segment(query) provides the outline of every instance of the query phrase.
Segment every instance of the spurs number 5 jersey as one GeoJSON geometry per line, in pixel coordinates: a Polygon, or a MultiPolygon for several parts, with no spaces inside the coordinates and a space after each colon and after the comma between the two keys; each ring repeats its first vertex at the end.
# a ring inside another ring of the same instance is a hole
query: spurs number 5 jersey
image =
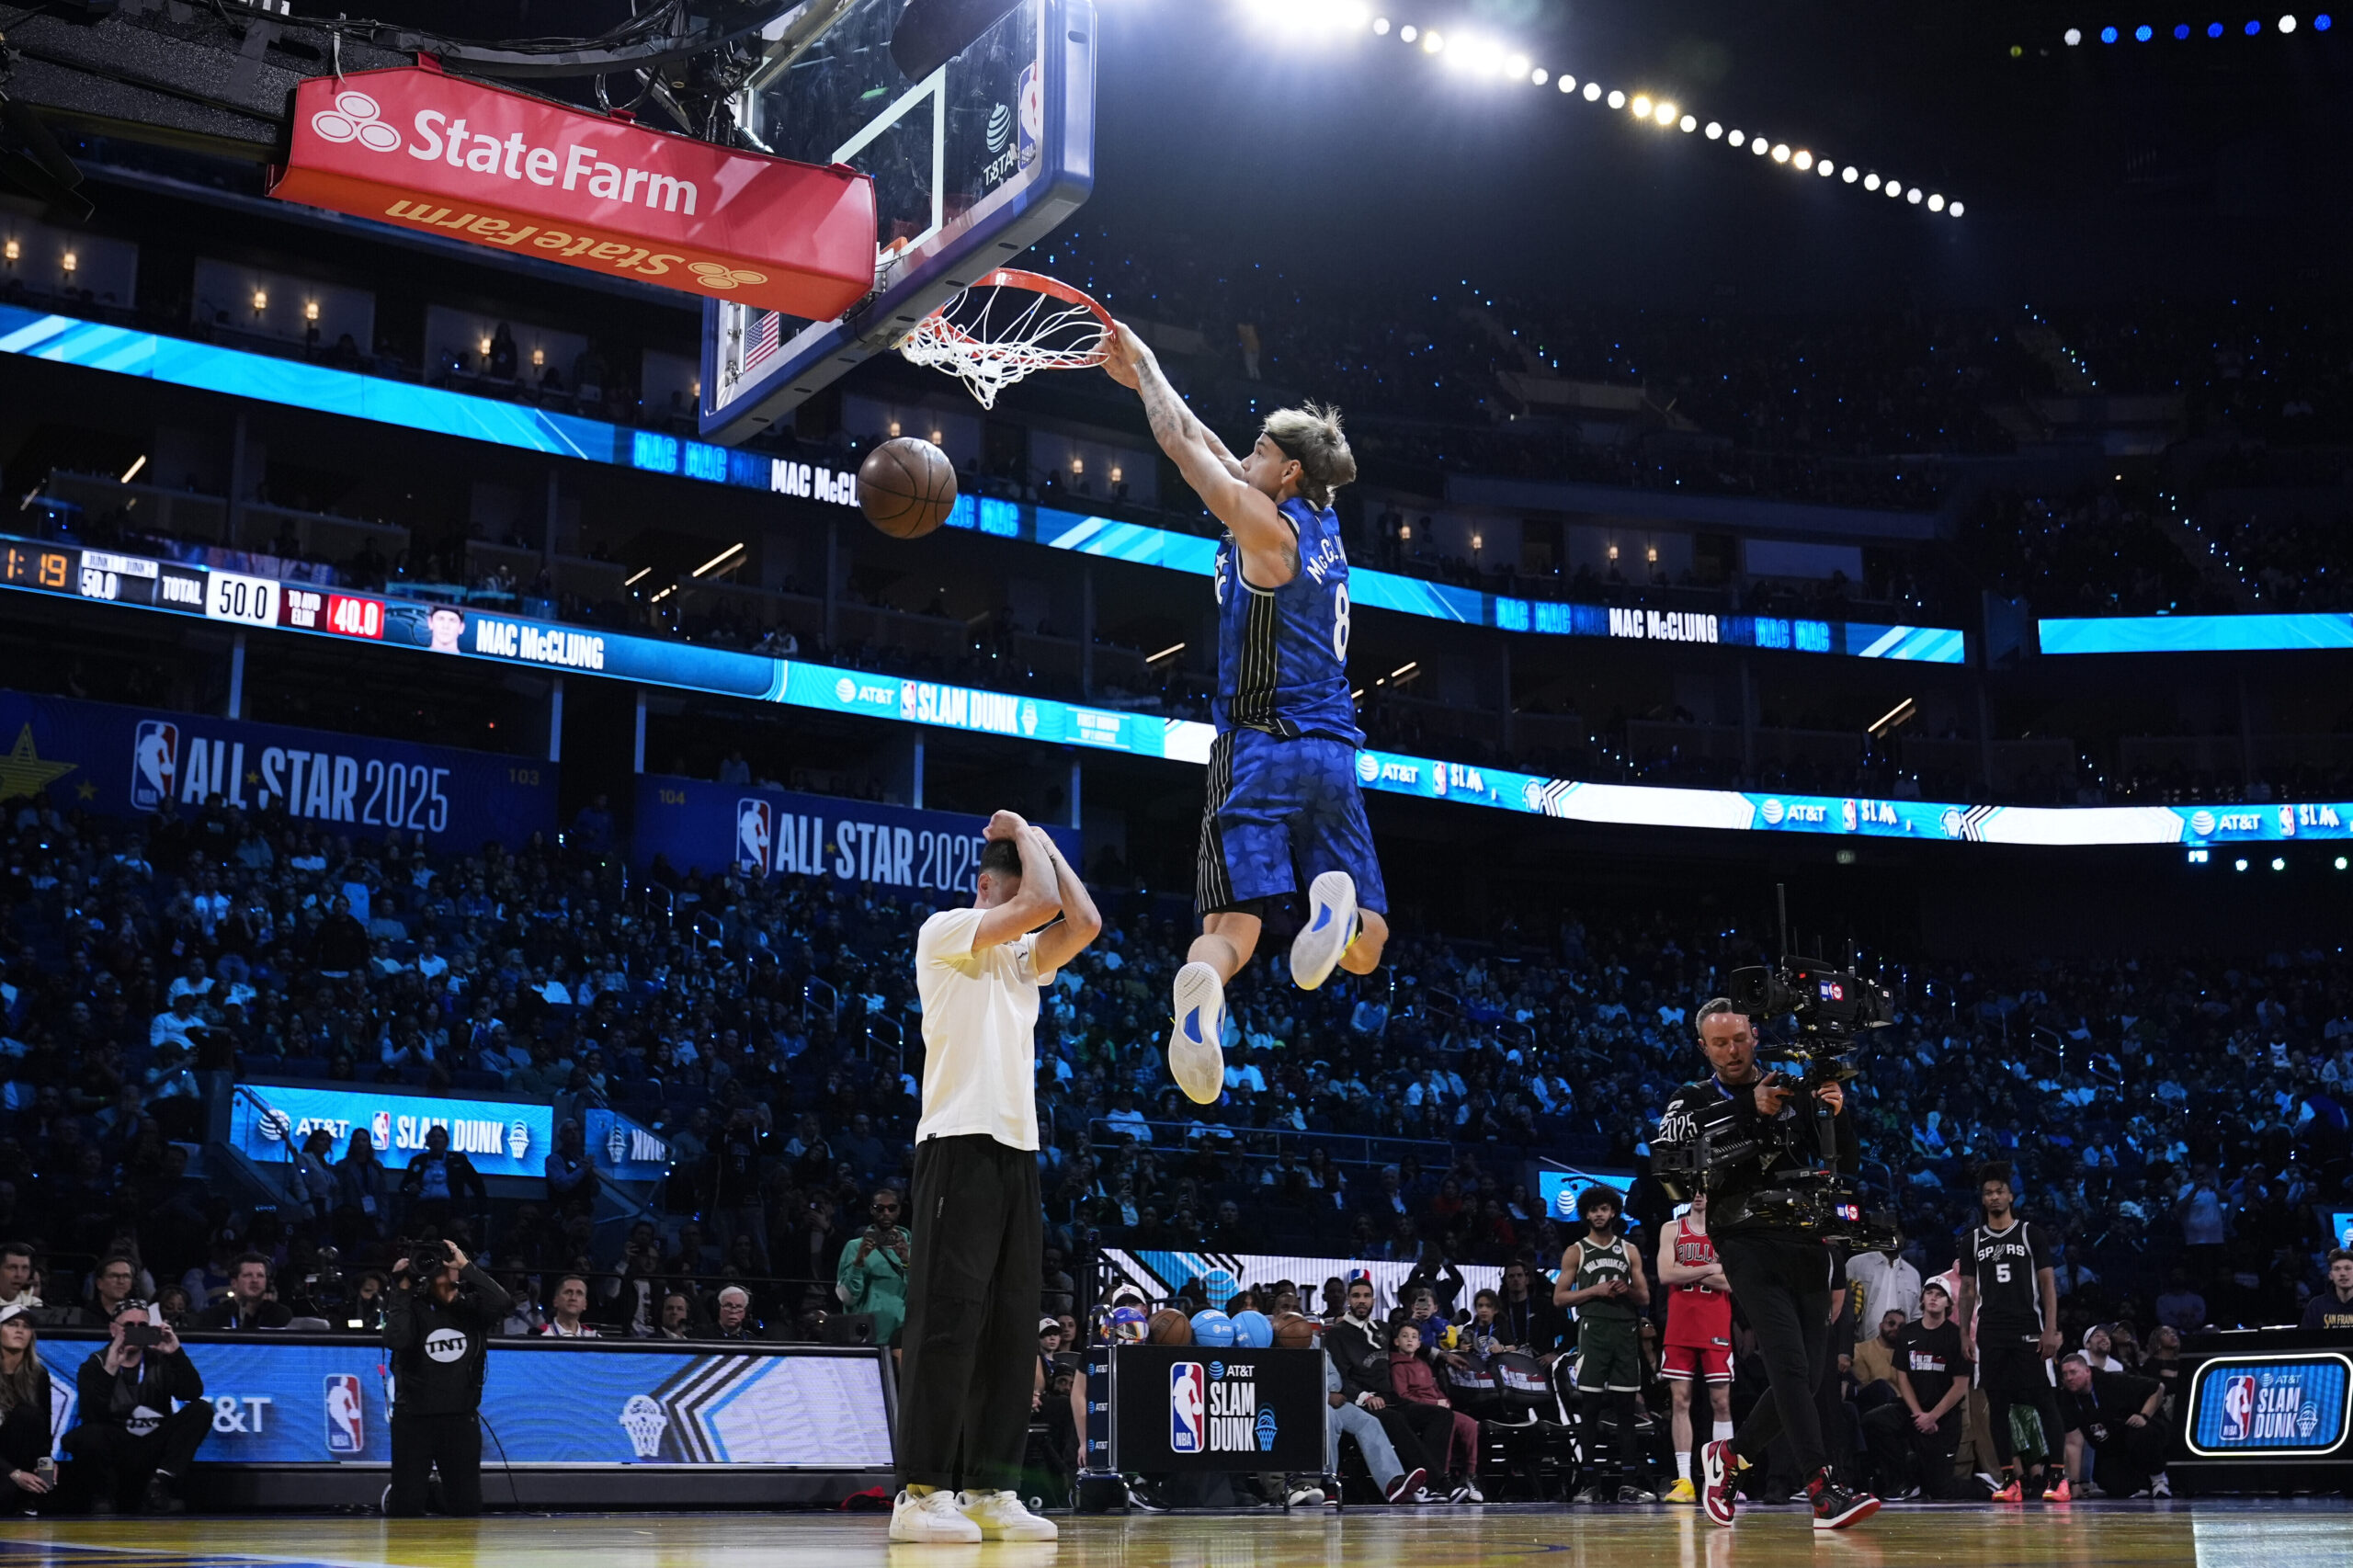
{"type": "Polygon", "coordinates": [[[1219,733],[1252,728],[1286,740],[1313,735],[1362,744],[1346,671],[1351,619],[1347,565],[1335,513],[1294,497],[1279,509],[1297,536],[1302,568],[1290,583],[1275,590],[1253,586],[1244,579],[1240,551],[1229,534],[1217,555],[1215,583],[1219,607],[1219,683],[1212,715],[1219,733]]]}
{"type": "Polygon", "coordinates": [[[2037,1339],[2045,1328],[2038,1271],[2055,1265],[2053,1234],[2015,1217],[2010,1227],[1998,1231],[1981,1223],[1966,1234],[1959,1254],[1963,1267],[1972,1269],[1979,1301],[1977,1333],[1981,1339],[2012,1343],[2037,1339]]]}

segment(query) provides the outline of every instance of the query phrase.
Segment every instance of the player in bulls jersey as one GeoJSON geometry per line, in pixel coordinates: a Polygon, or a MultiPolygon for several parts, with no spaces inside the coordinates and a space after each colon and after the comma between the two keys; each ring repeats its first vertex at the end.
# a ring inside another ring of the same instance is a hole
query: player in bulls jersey
{"type": "Polygon", "coordinates": [[[1995,1449],[2006,1476],[1994,1500],[2016,1503],[2023,1498],[2020,1468],[2010,1426],[2011,1405],[2027,1403],[2041,1423],[2042,1457],[2024,1476],[2023,1492],[2039,1491],[2047,1501],[2070,1500],[2063,1465],[2050,1462],[2063,1456],[2063,1429],[2047,1363],[2062,1347],[2053,1267],[2058,1237],[2016,1215],[2009,1166],[1988,1163],[1978,1173],[1984,1220],[1959,1239],[1960,1296],[1958,1313],[1964,1339],[1964,1355],[1976,1362],[1979,1382],[1986,1395],[1995,1449]]]}
{"type": "Polygon", "coordinates": [[[1731,1413],[1731,1291],[1706,1228],[1707,1195],[1696,1192],[1686,1213],[1665,1226],[1657,1253],[1659,1281],[1670,1288],[1661,1370],[1670,1391],[1677,1480],[1665,1500],[1688,1504],[1697,1498],[1691,1479],[1692,1453],[1691,1394],[1694,1380],[1706,1384],[1711,1416],[1711,1440],[1729,1441],[1734,1434],[1731,1413]]]}
{"type": "Polygon", "coordinates": [[[1188,410],[1133,330],[1121,326],[1106,371],[1141,393],[1155,439],[1226,530],[1214,569],[1219,612],[1219,674],[1197,881],[1197,903],[1204,925],[1176,980],[1169,1063],[1176,1083],[1197,1103],[1214,1103],[1225,1089],[1221,1032],[1225,1016],[1224,986],[1253,957],[1267,907],[1305,889],[1308,903],[1289,956],[1293,980],[1305,990],[1321,986],[1336,966],[1361,975],[1376,969],[1387,935],[1385,893],[1357,778],[1360,733],[1346,670],[1351,619],[1347,563],[1332,505],[1335,492],[1356,478],[1356,466],[1336,411],[1313,405],[1272,412],[1245,457],[1236,457],[1188,410]]]}

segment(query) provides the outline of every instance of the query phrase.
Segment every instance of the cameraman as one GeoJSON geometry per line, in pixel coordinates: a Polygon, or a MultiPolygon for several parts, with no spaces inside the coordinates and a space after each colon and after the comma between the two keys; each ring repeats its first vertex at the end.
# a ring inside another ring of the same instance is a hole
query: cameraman
{"type": "Polygon", "coordinates": [[[510,1306],[510,1296],[450,1243],[422,1243],[396,1267],[386,1304],[384,1341],[393,1354],[395,1378],[392,1431],[391,1483],[384,1509],[390,1516],[418,1516],[426,1511],[428,1482],[437,1466],[442,1480],[444,1512],[456,1517],[478,1515],[482,1507],[479,1412],[489,1336],[497,1331],[510,1306]]]}
{"type": "Polygon", "coordinates": [[[203,1399],[204,1381],[170,1325],[154,1322],[145,1302],[126,1300],[110,1322],[108,1347],[86,1358],[76,1376],[80,1423],[65,1436],[64,1448],[85,1471],[93,1514],[114,1514],[136,1494],[147,1513],[179,1513],[187,1507],[175,1490],[211,1427],[213,1406],[203,1399]]]}
{"type": "MultiPolygon", "coordinates": [[[[1803,1085],[1787,1075],[1759,1070],[1751,1020],[1730,999],[1718,997],[1700,1006],[1694,1025],[1712,1074],[1680,1089],[1669,1103],[1654,1142],[1673,1149],[1710,1137],[1717,1145],[1754,1143],[1754,1155],[1717,1165],[1704,1175],[1709,1231],[1737,1306],[1755,1335],[1769,1385],[1732,1440],[1713,1440],[1702,1449],[1701,1503],[1712,1523],[1732,1525],[1738,1470],[1763,1455],[1774,1436],[1785,1437],[1811,1500],[1817,1529],[1843,1529],[1877,1511],[1879,1499],[1841,1486],[1832,1474],[1815,1394],[1826,1365],[1835,1258],[1821,1237],[1751,1209],[1755,1197],[1780,1177],[1819,1165],[1821,1145],[1803,1085]]],[[[1809,1097],[1831,1115],[1838,1160],[1843,1165],[1859,1158],[1859,1147],[1840,1085],[1815,1084],[1809,1097]]]]}

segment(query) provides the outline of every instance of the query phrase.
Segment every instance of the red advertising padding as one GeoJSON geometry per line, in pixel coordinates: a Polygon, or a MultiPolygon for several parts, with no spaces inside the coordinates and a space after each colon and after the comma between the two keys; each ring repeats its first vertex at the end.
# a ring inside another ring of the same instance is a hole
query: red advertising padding
{"type": "Polygon", "coordinates": [[[271,173],[270,195],[491,247],[816,320],[836,317],[872,290],[876,255],[875,201],[870,178],[846,167],[820,167],[671,135],[417,66],[312,78],[297,87],[290,161],[271,173]]]}

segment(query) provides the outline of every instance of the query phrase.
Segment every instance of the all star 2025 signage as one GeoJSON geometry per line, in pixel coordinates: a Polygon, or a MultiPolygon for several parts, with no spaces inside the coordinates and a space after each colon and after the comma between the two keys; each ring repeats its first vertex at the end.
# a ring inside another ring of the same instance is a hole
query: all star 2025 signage
{"type": "Polygon", "coordinates": [[[598,115],[419,66],[311,78],[297,88],[289,162],[271,171],[271,196],[620,277],[820,320],[837,316],[873,289],[876,208],[870,178],[845,166],[821,167],[650,131],[623,119],[598,115]]]}

